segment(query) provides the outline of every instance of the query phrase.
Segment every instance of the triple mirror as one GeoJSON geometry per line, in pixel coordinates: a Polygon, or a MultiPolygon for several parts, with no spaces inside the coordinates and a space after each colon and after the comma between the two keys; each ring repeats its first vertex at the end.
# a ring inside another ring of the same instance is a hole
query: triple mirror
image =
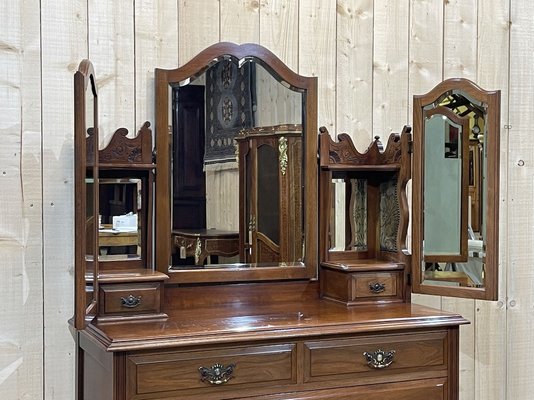
{"type": "Polygon", "coordinates": [[[414,165],[413,188],[413,261],[415,269],[414,291],[429,294],[441,294],[484,299],[495,299],[497,294],[498,233],[499,181],[499,157],[500,91],[484,91],[468,79],[455,78],[443,81],[427,94],[414,97],[414,165]]]}
{"type": "Polygon", "coordinates": [[[157,154],[155,258],[157,270],[170,274],[170,282],[212,282],[311,278],[317,275],[317,144],[316,127],[317,99],[316,78],[303,77],[292,71],[267,49],[255,44],[218,43],[206,49],[182,67],[172,70],[156,69],[156,150],[157,154]]]}

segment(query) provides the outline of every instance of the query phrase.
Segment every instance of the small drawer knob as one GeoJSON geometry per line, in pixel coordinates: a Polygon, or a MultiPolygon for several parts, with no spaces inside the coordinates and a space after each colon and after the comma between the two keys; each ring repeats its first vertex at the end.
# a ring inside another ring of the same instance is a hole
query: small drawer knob
{"type": "Polygon", "coordinates": [[[369,289],[372,293],[377,294],[378,294],[384,291],[386,287],[387,286],[383,283],[379,282],[369,283],[369,289]]]}
{"type": "Polygon", "coordinates": [[[137,296],[137,297],[131,294],[126,297],[121,297],[121,304],[123,307],[130,308],[134,308],[140,305],[141,303],[141,296],[137,296]]]}
{"type": "Polygon", "coordinates": [[[380,369],[385,368],[392,364],[395,354],[395,350],[385,351],[379,349],[373,352],[364,352],[363,354],[367,361],[367,365],[371,368],[380,369]]]}
{"type": "Polygon", "coordinates": [[[235,365],[234,363],[230,364],[226,367],[221,364],[217,363],[209,367],[200,367],[199,371],[202,382],[208,382],[213,385],[220,385],[225,383],[229,381],[233,376],[235,365]]]}

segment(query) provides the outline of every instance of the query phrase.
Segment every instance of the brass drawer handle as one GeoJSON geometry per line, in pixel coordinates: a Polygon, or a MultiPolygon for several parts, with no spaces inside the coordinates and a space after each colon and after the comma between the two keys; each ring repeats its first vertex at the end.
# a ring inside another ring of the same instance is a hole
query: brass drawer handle
{"type": "Polygon", "coordinates": [[[130,308],[134,308],[140,305],[141,303],[141,296],[136,297],[131,294],[126,297],[121,297],[121,304],[123,307],[130,308]]]}
{"type": "Polygon", "coordinates": [[[233,376],[235,366],[234,362],[225,367],[224,365],[216,363],[210,368],[204,367],[200,367],[199,370],[202,383],[206,381],[211,384],[216,385],[220,385],[225,383],[229,381],[233,376]]]}
{"type": "Polygon", "coordinates": [[[394,358],[395,350],[391,350],[387,352],[380,349],[376,350],[378,351],[372,352],[365,352],[362,354],[366,357],[367,364],[370,368],[374,368],[379,369],[385,368],[392,364],[394,358]]]}
{"type": "Polygon", "coordinates": [[[384,291],[386,287],[386,285],[382,283],[378,282],[374,282],[376,283],[370,283],[369,286],[370,291],[375,294],[378,294],[384,291]]]}

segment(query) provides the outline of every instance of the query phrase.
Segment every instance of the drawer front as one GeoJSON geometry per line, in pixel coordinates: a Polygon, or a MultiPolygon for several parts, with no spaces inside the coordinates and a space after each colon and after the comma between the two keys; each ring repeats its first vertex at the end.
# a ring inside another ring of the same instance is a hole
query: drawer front
{"type": "Polygon", "coordinates": [[[305,342],[305,381],[320,381],[353,378],[357,376],[363,377],[374,376],[386,376],[406,372],[414,372],[443,370],[446,375],[447,363],[447,331],[438,331],[434,332],[387,335],[364,336],[357,338],[305,342]]]}
{"type": "MultiPolygon", "coordinates": [[[[375,385],[334,389],[306,391],[300,393],[282,394],[261,397],[264,400],[285,400],[289,398],[292,400],[390,400],[442,400],[447,399],[447,382],[444,377],[439,379],[434,379],[411,381],[399,383],[375,385]]],[[[257,397],[248,397],[242,400],[249,400],[257,397]]]]}
{"type": "Polygon", "coordinates": [[[255,387],[292,384],[296,384],[296,344],[283,344],[201,351],[165,353],[129,356],[127,362],[128,386],[129,396],[166,392],[171,392],[181,396],[206,393],[221,393],[247,387],[255,387]]]}
{"type": "Polygon", "coordinates": [[[398,290],[398,272],[382,272],[378,273],[364,273],[354,274],[352,283],[353,287],[353,296],[352,300],[358,300],[366,298],[387,297],[393,297],[397,296],[398,290]]]}
{"type": "Polygon", "coordinates": [[[161,283],[131,283],[129,284],[106,284],[100,286],[100,305],[101,309],[105,315],[120,315],[138,313],[160,312],[160,303],[161,299],[160,290],[161,283]]]}

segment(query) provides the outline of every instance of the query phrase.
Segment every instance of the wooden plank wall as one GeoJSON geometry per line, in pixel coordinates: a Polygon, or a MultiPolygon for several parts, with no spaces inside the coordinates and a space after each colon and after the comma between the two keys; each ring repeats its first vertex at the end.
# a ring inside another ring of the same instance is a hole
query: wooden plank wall
{"type": "Polygon", "coordinates": [[[461,400],[528,400],[534,391],[534,383],[528,369],[533,348],[534,270],[531,265],[534,254],[534,143],[531,132],[534,96],[534,3],[529,0],[284,0],[126,0],[113,2],[101,0],[3,0],[0,9],[0,183],[0,399],[74,399],[74,343],[66,325],[72,313],[73,283],[73,124],[72,78],[81,58],[92,58],[99,80],[102,141],[108,140],[113,130],[123,125],[133,133],[145,120],[154,121],[153,68],[181,65],[203,48],[217,41],[256,42],[266,46],[300,74],[319,76],[319,125],[326,125],[331,133],[346,131],[353,136],[360,151],[366,148],[374,134],[384,136],[411,122],[412,95],[424,93],[444,78],[455,76],[469,77],[487,89],[502,89],[502,129],[501,156],[501,229],[499,302],[487,302],[414,295],[414,301],[461,313],[473,322],[461,330],[461,400]]]}

